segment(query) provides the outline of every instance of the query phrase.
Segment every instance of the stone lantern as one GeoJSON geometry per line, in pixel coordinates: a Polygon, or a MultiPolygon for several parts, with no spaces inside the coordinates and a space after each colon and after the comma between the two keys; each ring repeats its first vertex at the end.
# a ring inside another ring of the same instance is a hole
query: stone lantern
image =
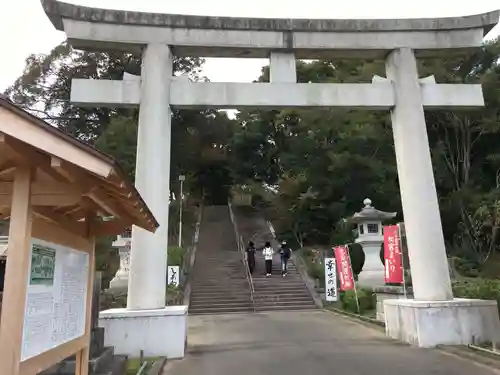
{"type": "Polygon", "coordinates": [[[354,214],[348,221],[357,224],[358,238],[354,241],[361,245],[365,254],[365,260],[362,271],[358,276],[358,284],[364,286],[371,287],[384,285],[384,265],[380,258],[380,249],[384,241],[382,223],[387,220],[394,218],[397,213],[386,212],[380,211],[373,207],[370,199],[367,198],[363,201],[364,207],[361,211],[354,214]]]}
{"type": "Polygon", "coordinates": [[[119,268],[113,279],[111,281],[109,287],[111,291],[118,292],[126,292],[128,288],[129,271],[130,263],[131,232],[130,229],[121,235],[117,236],[117,239],[113,242],[112,246],[118,249],[120,259],[120,263],[119,268]]]}

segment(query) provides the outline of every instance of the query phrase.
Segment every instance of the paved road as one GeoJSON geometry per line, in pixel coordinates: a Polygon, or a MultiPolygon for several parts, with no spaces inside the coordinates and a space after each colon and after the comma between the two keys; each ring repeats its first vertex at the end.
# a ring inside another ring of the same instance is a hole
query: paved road
{"type": "Polygon", "coordinates": [[[324,311],[313,311],[309,312],[293,312],[207,316],[198,316],[190,317],[189,326],[189,345],[187,357],[182,360],[170,361],[165,370],[165,375],[343,375],[437,375],[441,374],[458,375],[492,375],[494,372],[461,359],[429,349],[420,349],[387,339],[382,332],[324,311]]]}

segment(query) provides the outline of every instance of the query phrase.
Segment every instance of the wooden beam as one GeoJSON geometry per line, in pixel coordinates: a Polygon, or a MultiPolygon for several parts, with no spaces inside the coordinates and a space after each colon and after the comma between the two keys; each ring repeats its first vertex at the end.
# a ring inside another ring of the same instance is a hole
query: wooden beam
{"type": "Polygon", "coordinates": [[[51,163],[51,167],[67,180],[81,189],[81,193],[89,198],[110,215],[127,221],[132,222],[132,215],[117,204],[111,198],[101,186],[103,182],[103,180],[84,175],[81,171],[58,158],[52,158],[51,163]]]}
{"type": "Polygon", "coordinates": [[[55,180],[59,182],[68,182],[63,177],[50,167],[50,158],[46,155],[38,151],[34,148],[12,137],[5,135],[0,139],[0,143],[2,142],[13,152],[13,157],[19,162],[31,165],[38,168],[55,180]]]}
{"type": "Polygon", "coordinates": [[[30,192],[33,175],[33,170],[26,166],[16,170],[15,187],[13,193],[13,204],[9,232],[9,260],[7,264],[5,278],[5,286],[3,296],[3,307],[0,322],[0,352],[1,374],[20,375],[20,367],[24,317],[28,278],[31,256],[31,247],[32,211],[30,201],[30,192]]]}
{"type": "Polygon", "coordinates": [[[111,215],[122,220],[127,221],[130,223],[133,221],[130,214],[124,209],[117,204],[108,196],[106,192],[99,188],[97,188],[87,195],[89,198],[111,215]]]}
{"type": "MultiPolygon", "coordinates": [[[[34,206],[46,206],[55,207],[72,206],[78,203],[81,199],[80,195],[74,194],[31,194],[31,204],[34,206]]],[[[0,206],[11,206],[13,200],[11,195],[0,195],[0,206]]]]}
{"type": "Polygon", "coordinates": [[[0,220],[4,220],[9,217],[10,217],[11,211],[11,207],[9,206],[4,206],[0,205],[0,220]]]}
{"type": "MultiPolygon", "coordinates": [[[[32,204],[36,206],[69,206],[77,204],[81,200],[81,196],[69,184],[58,183],[54,182],[46,183],[36,182],[32,184],[31,194],[32,200],[32,204]]],[[[0,206],[3,205],[10,206],[12,199],[13,183],[9,182],[0,182],[0,206]]]]}
{"type": "MultiPolygon", "coordinates": [[[[74,194],[78,191],[72,185],[68,183],[52,182],[33,182],[31,191],[32,195],[46,194],[55,195],[59,195],[74,194]]],[[[0,195],[11,194],[13,189],[13,182],[0,182],[0,195]]]]}
{"type": "Polygon", "coordinates": [[[92,235],[96,236],[113,236],[122,234],[125,229],[122,228],[127,227],[128,223],[120,220],[115,220],[111,221],[103,221],[99,223],[96,223],[92,230],[92,235]]]}
{"type": "Polygon", "coordinates": [[[55,213],[54,211],[46,207],[34,207],[34,214],[58,225],[63,229],[78,236],[82,237],[86,237],[87,230],[85,222],[71,222],[70,218],[67,216],[55,213]]]}
{"type": "MultiPolygon", "coordinates": [[[[11,173],[15,170],[16,166],[15,162],[11,160],[9,160],[5,162],[0,166],[0,177],[2,177],[11,173]]],[[[0,151],[1,153],[1,149],[0,151]]]]}

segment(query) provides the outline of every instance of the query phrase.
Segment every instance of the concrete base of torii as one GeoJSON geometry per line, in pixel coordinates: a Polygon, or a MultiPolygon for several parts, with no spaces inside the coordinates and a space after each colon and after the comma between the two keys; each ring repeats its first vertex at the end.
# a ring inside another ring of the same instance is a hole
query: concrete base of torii
{"type": "Polygon", "coordinates": [[[448,301],[417,301],[413,299],[384,300],[385,323],[386,333],[389,337],[403,341],[419,347],[434,347],[440,345],[459,345],[480,344],[490,342],[500,342],[500,322],[498,316],[497,301],[466,299],[456,299],[448,301]]]}
{"type": "Polygon", "coordinates": [[[114,352],[119,355],[126,355],[132,358],[138,358],[142,349],[145,357],[166,357],[170,359],[178,359],[184,357],[187,344],[187,306],[168,306],[161,309],[142,310],[112,309],[101,312],[99,316],[99,326],[105,329],[105,346],[114,347],[114,352]]]}

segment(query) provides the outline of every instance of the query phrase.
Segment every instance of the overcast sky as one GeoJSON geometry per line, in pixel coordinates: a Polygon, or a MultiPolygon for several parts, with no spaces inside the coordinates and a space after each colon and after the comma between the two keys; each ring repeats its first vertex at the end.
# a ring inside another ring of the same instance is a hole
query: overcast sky
{"type": "MultiPolygon", "coordinates": [[[[69,0],[65,2],[104,8],[182,14],[192,14],[201,15],[282,18],[410,18],[460,16],[481,13],[500,8],[500,0],[453,1],[449,0],[422,0],[418,1],[390,0],[357,0],[353,1],[313,0],[301,1],[277,0],[144,0],[69,0]]],[[[0,50],[2,54],[0,61],[0,92],[10,85],[23,71],[25,57],[32,53],[46,53],[65,39],[64,33],[55,30],[45,15],[39,0],[4,0],[0,14],[0,50]]],[[[266,60],[248,59],[208,59],[203,73],[212,81],[241,82],[250,82],[259,76],[261,66],[266,64],[266,60]]],[[[498,26],[489,34],[490,38],[500,34],[500,27],[498,26]]]]}

